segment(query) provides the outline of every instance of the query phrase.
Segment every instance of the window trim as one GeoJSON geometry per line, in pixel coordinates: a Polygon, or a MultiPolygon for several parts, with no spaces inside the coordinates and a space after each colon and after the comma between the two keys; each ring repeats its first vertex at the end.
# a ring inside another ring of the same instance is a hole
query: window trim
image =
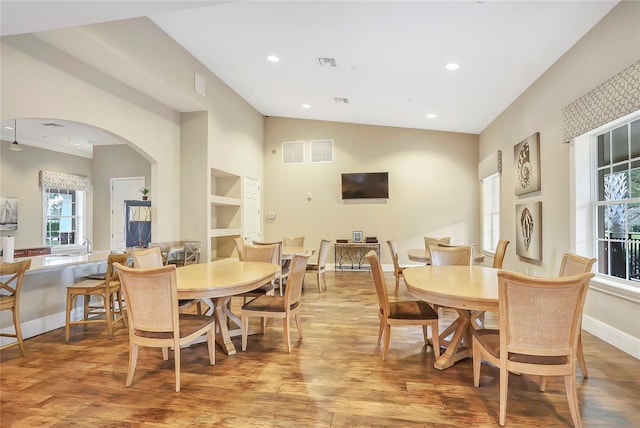
{"type": "MultiPolygon", "coordinates": [[[[572,251],[588,257],[595,257],[595,241],[594,237],[595,229],[595,215],[593,202],[597,196],[597,182],[594,172],[595,165],[594,150],[597,135],[630,121],[640,118],[640,111],[636,111],[577,137],[570,141],[570,243],[572,251]],[[588,190],[585,186],[576,187],[578,182],[582,183],[589,182],[588,190]]],[[[598,273],[596,268],[595,277],[591,280],[590,288],[633,302],[640,303],[640,286],[631,285],[630,281],[598,273]]]]}
{"type": "Polygon", "coordinates": [[[42,244],[47,246],[47,215],[46,211],[47,203],[46,193],[50,193],[50,190],[63,190],[76,192],[76,200],[75,204],[76,212],[75,216],[77,225],[76,230],[76,243],[70,244],[49,245],[54,253],[56,249],[63,249],[67,250],[75,248],[82,248],[82,243],[86,234],[86,208],[87,193],[85,190],[50,188],[42,188],[42,219],[41,223],[42,233],[42,244]]]}
{"type": "Polygon", "coordinates": [[[495,256],[495,251],[500,238],[501,222],[502,213],[501,206],[501,172],[496,172],[485,177],[480,180],[481,196],[481,214],[482,236],[482,252],[486,255],[491,256],[495,256]],[[484,225],[485,223],[484,184],[485,180],[494,179],[494,177],[497,181],[497,229],[498,239],[495,243],[495,247],[491,249],[485,248],[485,229],[484,225]]]}

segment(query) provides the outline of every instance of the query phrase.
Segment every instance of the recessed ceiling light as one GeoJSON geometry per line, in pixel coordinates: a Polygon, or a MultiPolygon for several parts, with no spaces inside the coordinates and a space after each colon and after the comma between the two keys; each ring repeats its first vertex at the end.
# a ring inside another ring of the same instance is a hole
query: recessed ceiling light
{"type": "Polygon", "coordinates": [[[455,63],[450,63],[445,66],[445,67],[447,70],[452,71],[459,69],[459,64],[455,63]]]}
{"type": "Polygon", "coordinates": [[[437,117],[437,115],[432,113],[430,113],[426,115],[427,118],[432,119],[437,117]]]}
{"type": "Polygon", "coordinates": [[[14,128],[10,126],[5,126],[4,128],[8,130],[13,130],[14,128]]]}
{"type": "Polygon", "coordinates": [[[311,107],[311,105],[307,104],[303,104],[302,107],[306,109],[310,109],[311,107]]]}
{"type": "Polygon", "coordinates": [[[274,63],[276,63],[280,61],[279,57],[278,57],[274,55],[270,55],[266,58],[270,61],[274,63]]]}

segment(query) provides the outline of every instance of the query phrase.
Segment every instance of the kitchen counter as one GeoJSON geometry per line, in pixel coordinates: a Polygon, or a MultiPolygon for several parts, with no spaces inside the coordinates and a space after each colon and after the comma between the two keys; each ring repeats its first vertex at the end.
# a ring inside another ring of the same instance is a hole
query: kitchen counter
{"type": "MultiPolygon", "coordinates": [[[[36,272],[40,272],[62,268],[81,264],[101,262],[106,262],[110,251],[98,251],[90,253],[65,253],[45,255],[21,258],[15,258],[14,261],[21,261],[28,258],[31,258],[31,268],[25,273],[28,275],[36,272]]],[[[2,262],[2,257],[0,257],[0,262],[2,262]]]]}
{"type": "MultiPolygon", "coordinates": [[[[31,267],[26,273],[21,293],[20,306],[23,336],[27,338],[65,326],[66,287],[80,281],[87,275],[105,272],[109,251],[97,251],[87,254],[80,252],[61,253],[28,257],[32,260],[31,267]]],[[[0,316],[0,325],[12,330],[11,311],[1,311],[0,316]]],[[[72,319],[78,319],[82,312],[75,309],[72,314],[72,319]]],[[[0,343],[5,343],[5,338],[0,336],[0,343]]],[[[17,261],[25,260],[25,257],[13,259],[17,261]]]]}

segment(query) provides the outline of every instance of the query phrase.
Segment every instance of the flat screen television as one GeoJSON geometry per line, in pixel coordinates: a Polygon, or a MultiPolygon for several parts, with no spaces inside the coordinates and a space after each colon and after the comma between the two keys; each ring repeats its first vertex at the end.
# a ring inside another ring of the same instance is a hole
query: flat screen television
{"type": "Polygon", "coordinates": [[[341,175],[342,193],[342,199],[385,199],[389,198],[388,176],[388,172],[375,172],[373,173],[344,173],[341,175]]]}

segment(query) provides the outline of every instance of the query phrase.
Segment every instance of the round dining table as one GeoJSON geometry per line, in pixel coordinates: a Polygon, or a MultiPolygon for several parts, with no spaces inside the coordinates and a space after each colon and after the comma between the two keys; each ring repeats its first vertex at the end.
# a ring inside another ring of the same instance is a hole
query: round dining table
{"type": "Polygon", "coordinates": [[[497,273],[499,269],[481,266],[422,266],[406,268],[403,271],[404,279],[409,293],[415,297],[437,306],[454,308],[458,316],[456,320],[439,334],[441,345],[446,346],[446,351],[436,360],[434,367],[441,370],[450,367],[458,361],[471,356],[472,347],[471,335],[474,329],[483,327],[479,318],[485,311],[498,312],[498,282],[497,273]]]}
{"type": "Polygon", "coordinates": [[[230,311],[229,304],[232,296],[253,290],[273,280],[280,267],[276,264],[261,262],[248,262],[231,259],[224,259],[207,263],[193,264],[176,268],[178,299],[211,299],[213,303],[213,314],[216,319],[217,326],[216,341],[229,356],[236,353],[235,347],[231,339],[232,333],[227,325],[230,318],[237,326],[238,334],[241,326],[239,318],[230,311]]]}

